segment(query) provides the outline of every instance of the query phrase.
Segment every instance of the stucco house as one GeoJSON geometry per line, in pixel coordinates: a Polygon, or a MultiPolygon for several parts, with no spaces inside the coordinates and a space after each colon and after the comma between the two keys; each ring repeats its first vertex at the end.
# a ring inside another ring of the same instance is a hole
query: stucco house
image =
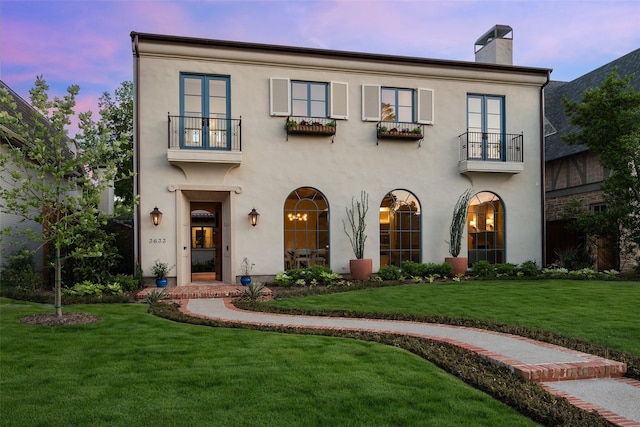
{"type": "Polygon", "coordinates": [[[602,183],[608,172],[601,165],[596,155],[583,145],[568,145],[561,139],[564,135],[578,130],[570,124],[562,100],[563,95],[575,102],[579,102],[586,90],[599,88],[615,68],[620,76],[635,74],[630,83],[636,90],[640,89],[640,48],[569,82],[552,81],[545,89],[545,108],[546,122],[545,131],[546,149],[545,153],[546,171],[546,219],[547,223],[546,254],[546,263],[551,264],[557,262],[562,251],[578,248],[590,250],[595,266],[599,270],[618,268],[625,270],[632,269],[634,262],[633,255],[624,255],[618,260],[608,239],[591,239],[577,232],[571,225],[572,219],[566,218],[565,207],[571,200],[578,200],[584,210],[593,213],[606,208],[601,187],[602,183]]]}
{"type": "Polygon", "coordinates": [[[387,264],[399,265],[404,260],[441,263],[448,254],[449,227],[454,204],[468,187],[473,190],[462,254],[472,263],[483,258],[495,263],[544,260],[543,89],[549,80],[550,69],[512,65],[512,29],[498,24],[475,42],[476,62],[433,59],[193,38],[132,32],[135,112],[134,124],[135,190],[141,196],[136,217],[136,256],[147,278],[156,259],[174,266],[170,280],[182,286],[204,276],[227,283],[237,283],[245,257],[254,265],[252,275],[258,280],[267,280],[285,269],[319,264],[345,275],[354,256],[343,226],[346,207],[365,190],[369,196],[365,257],[373,259],[374,271],[387,264]]]}

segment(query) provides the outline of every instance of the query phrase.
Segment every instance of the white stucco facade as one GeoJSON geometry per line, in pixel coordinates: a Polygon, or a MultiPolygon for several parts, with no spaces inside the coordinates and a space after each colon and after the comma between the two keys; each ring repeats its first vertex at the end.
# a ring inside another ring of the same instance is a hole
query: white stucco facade
{"type": "MultiPolygon", "coordinates": [[[[379,208],[385,195],[395,189],[409,190],[419,200],[420,261],[441,263],[447,255],[451,212],[460,194],[468,188],[497,195],[504,206],[504,262],[519,263],[530,259],[542,263],[543,186],[541,136],[542,110],[542,88],[547,82],[549,70],[532,68],[421,59],[192,39],[132,33],[134,55],[136,184],[140,197],[136,227],[136,251],[146,277],[156,258],[175,266],[171,274],[179,286],[191,282],[192,247],[191,212],[195,203],[219,202],[218,223],[221,236],[215,251],[221,260],[217,279],[234,284],[241,273],[240,265],[245,256],[255,264],[252,275],[270,277],[285,269],[285,199],[299,187],[312,187],[324,195],[328,204],[327,265],[336,273],[347,274],[353,253],[342,224],[346,206],[364,190],[370,195],[365,256],[373,259],[374,273],[380,266],[380,233],[379,208]],[[241,151],[225,151],[169,149],[168,115],[181,116],[181,74],[223,76],[229,80],[229,118],[241,119],[241,151]],[[284,128],[287,115],[273,115],[271,79],[311,82],[339,82],[346,91],[346,118],[337,118],[335,136],[288,135],[284,128]],[[422,141],[378,140],[375,120],[363,120],[363,85],[414,89],[427,88],[433,95],[432,124],[424,124],[422,141]],[[460,135],[468,130],[468,97],[473,94],[499,97],[503,103],[504,133],[522,135],[523,160],[515,163],[502,160],[461,163],[460,135]],[[164,213],[160,225],[154,227],[148,215],[156,206],[164,213]],[[260,214],[258,226],[252,227],[247,216],[254,207],[260,214]]],[[[467,242],[463,240],[461,256],[466,256],[467,242]]]]}

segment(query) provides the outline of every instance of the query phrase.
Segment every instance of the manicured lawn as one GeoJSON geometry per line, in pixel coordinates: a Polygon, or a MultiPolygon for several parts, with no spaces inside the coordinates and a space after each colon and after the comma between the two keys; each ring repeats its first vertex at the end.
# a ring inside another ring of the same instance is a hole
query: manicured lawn
{"type": "Polygon", "coordinates": [[[333,309],[372,312],[387,312],[437,315],[492,320],[502,323],[540,328],[640,356],[640,282],[548,280],[544,281],[497,281],[477,281],[418,284],[369,289],[361,291],[274,301],[276,306],[316,309],[333,309]]]}
{"type": "Polygon", "coordinates": [[[461,426],[526,426],[534,424],[504,405],[473,389],[409,352],[384,345],[338,338],[293,335],[243,330],[214,328],[176,323],[149,315],[144,305],[88,305],[68,307],[64,310],[90,312],[103,318],[99,323],[78,326],[46,327],[19,323],[18,318],[52,309],[33,304],[0,299],[0,426],[176,426],[180,425],[253,426],[392,426],[461,426]]]}

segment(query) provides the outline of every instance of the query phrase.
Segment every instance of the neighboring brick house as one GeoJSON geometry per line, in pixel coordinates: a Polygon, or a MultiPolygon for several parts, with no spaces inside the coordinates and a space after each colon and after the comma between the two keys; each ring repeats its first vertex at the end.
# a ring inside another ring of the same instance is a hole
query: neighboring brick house
{"type": "Polygon", "coordinates": [[[207,271],[226,283],[237,283],[244,257],[256,264],[252,274],[265,281],[286,268],[321,264],[340,274],[348,273],[349,260],[354,257],[343,227],[346,206],[364,190],[370,195],[365,256],[373,259],[374,269],[408,260],[441,263],[448,254],[449,227],[455,201],[468,187],[473,189],[462,253],[471,263],[483,259],[496,263],[543,262],[544,189],[543,184],[543,89],[549,80],[549,69],[512,65],[511,27],[496,26],[476,41],[476,62],[467,62],[146,34],[131,32],[134,64],[134,162],[137,175],[135,187],[140,199],[136,216],[136,255],[147,278],[155,259],[175,265],[170,280],[179,285],[188,284],[207,271]],[[258,224],[252,227],[247,214],[260,213],[258,224]],[[149,215],[163,212],[157,225],[149,215]]]}
{"type": "Polygon", "coordinates": [[[557,254],[566,249],[579,246],[591,250],[597,270],[611,269],[618,265],[625,270],[633,267],[633,255],[616,261],[607,239],[591,239],[576,232],[571,226],[571,219],[567,219],[563,213],[565,205],[572,200],[580,200],[583,210],[594,212],[605,207],[601,185],[607,173],[599,162],[597,156],[582,145],[572,146],[563,143],[562,136],[577,130],[569,124],[569,118],[565,113],[562,97],[565,96],[572,101],[579,102],[586,90],[599,87],[616,67],[619,75],[623,77],[635,73],[631,83],[636,89],[640,89],[640,48],[588,73],[570,82],[551,81],[545,89],[545,152],[546,220],[547,232],[546,265],[557,262],[557,254]]]}

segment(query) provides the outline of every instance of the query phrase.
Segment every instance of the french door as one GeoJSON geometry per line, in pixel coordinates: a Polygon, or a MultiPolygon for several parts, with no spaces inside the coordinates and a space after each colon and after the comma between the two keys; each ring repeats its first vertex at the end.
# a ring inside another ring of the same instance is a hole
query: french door
{"type": "Polygon", "coordinates": [[[182,74],[180,84],[181,100],[180,104],[181,114],[181,120],[180,124],[182,137],[180,143],[181,148],[221,150],[229,150],[231,146],[231,136],[229,120],[230,116],[229,76],[216,76],[193,74],[182,74]]]}
{"type": "Polygon", "coordinates": [[[467,100],[467,107],[468,151],[468,158],[479,160],[504,160],[504,98],[499,96],[479,95],[468,95],[467,100]]]}

